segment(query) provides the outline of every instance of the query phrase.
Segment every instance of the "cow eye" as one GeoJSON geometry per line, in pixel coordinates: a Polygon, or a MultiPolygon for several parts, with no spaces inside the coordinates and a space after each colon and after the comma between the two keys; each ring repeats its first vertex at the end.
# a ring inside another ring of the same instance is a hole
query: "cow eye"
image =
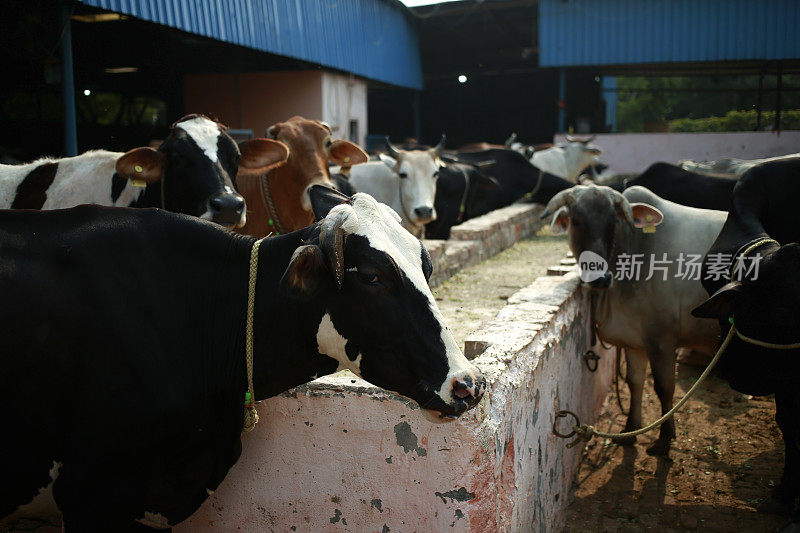
{"type": "Polygon", "coordinates": [[[373,272],[367,272],[357,271],[356,274],[357,278],[361,283],[372,286],[377,287],[384,287],[381,277],[377,274],[373,272]]]}
{"type": "Polygon", "coordinates": [[[330,148],[332,145],[332,141],[331,139],[327,139],[325,144],[326,148],[330,148]]]}
{"type": "Polygon", "coordinates": [[[404,179],[408,177],[408,174],[405,172],[400,172],[399,175],[400,178],[404,179]]]}

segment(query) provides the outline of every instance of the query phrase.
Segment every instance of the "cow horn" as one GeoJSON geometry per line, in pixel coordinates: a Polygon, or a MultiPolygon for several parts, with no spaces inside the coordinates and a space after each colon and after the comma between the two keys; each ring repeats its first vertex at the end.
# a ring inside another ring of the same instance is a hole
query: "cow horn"
{"type": "Polygon", "coordinates": [[[442,134],[439,142],[433,149],[434,153],[438,156],[444,149],[446,140],[446,135],[442,134]]]}
{"type": "Polygon", "coordinates": [[[576,192],[574,187],[562,191],[553,196],[547,205],[543,213],[540,217],[541,219],[545,219],[561,207],[565,205],[572,205],[575,200],[574,193],[576,192]]]}
{"type": "Polygon", "coordinates": [[[620,193],[612,189],[608,189],[607,193],[611,196],[612,203],[618,215],[622,217],[632,226],[634,225],[634,221],[632,209],[627,199],[620,193]]]}
{"type": "Polygon", "coordinates": [[[517,135],[514,131],[507,139],[504,144],[505,149],[510,149],[512,145],[517,139],[517,135]]]}
{"type": "Polygon", "coordinates": [[[338,288],[341,289],[343,281],[344,269],[344,255],[343,251],[345,236],[343,225],[346,218],[347,213],[341,210],[336,212],[333,216],[329,215],[323,219],[320,235],[320,247],[327,257],[338,288]]]}
{"type": "Polygon", "coordinates": [[[399,151],[391,142],[389,136],[386,136],[385,140],[387,148],[389,155],[395,158],[399,155],[399,151]]]}

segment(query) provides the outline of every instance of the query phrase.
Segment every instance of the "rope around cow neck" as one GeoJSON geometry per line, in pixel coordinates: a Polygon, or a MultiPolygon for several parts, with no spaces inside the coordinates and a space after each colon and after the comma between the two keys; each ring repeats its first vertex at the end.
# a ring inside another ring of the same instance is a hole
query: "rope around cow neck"
{"type": "Polygon", "coordinates": [[[541,187],[543,180],[544,171],[540,169],[538,178],[537,183],[534,189],[524,195],[524,199],[532,199],[534,195],[538,192],[541,187]]]}
{"type": "Polygon", "coordinates": [[[255,301],[255,290],[257,278],[258,264],[258,251],[261,243],[267,237],[254,241],[251,251],[248,292],[245,343],[248,390],[245,396],[245,407],[243,431],[250,432],[258,422],[259,418],[257,411],[254,404],[255,400],[253,382],[253,321],[255,301]]]}
{"type": "Polygon", "coordinates": [[[462,222],[465,215],[466,206],[467,198],[469,191],[470,180],[469,176],[464,168],[459,168],[460,171],[464,178],[465,182],[465,189],[460,202],[459,207],[457,218],[458,223],[462,222]]]}
{"type": "Polygon", "coordinates": [[[268,224],[276,229],[275,234],[279,235],[287,233],[281,223],[276,207],[275,207],[271,193],[269,182],[269,173],[264,175],[263,181],[264,187],[262,190],[262,195],[266,201],[269,211],[267,219],[268,224]]]}

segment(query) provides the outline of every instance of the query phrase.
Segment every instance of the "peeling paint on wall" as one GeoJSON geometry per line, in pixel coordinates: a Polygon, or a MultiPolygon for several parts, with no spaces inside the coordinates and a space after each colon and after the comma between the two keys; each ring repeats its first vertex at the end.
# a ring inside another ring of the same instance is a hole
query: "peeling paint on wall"
{"type": "Polygon", "coordinates": [[[418,446],[418,437],[413,432],[410,425],[406,422],[402,422],[395,425],[394,428],[397,444],[403,447],[404,452],[407,453],[414,450],[418,456],[423,457],[427,455],[427,449],[418,446]]]}
{"type": "Polygon", "coordinates": [[[462,487],[456,490],[451,490],[443,493],[441,492],[435,492],[435,495],[442,499],[443,503],[447,503],[446,498],[456,501],[462,501],[460,502],[468,501],[474,498],[475,494],[467,491],[466,487],[462,487]]]}

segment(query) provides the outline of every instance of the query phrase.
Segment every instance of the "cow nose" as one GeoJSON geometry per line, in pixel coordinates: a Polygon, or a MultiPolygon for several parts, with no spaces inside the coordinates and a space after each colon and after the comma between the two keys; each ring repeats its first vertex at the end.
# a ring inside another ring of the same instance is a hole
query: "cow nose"
{"type": "Polygon", "coordinates": [[[605,272],[602,277],[597,279],[589,283],[590,287],[597,288],[606,289],[610,287],[613,280],[613,275],[609,272],[605,272]]]}
{"type": "Polygon", "coordinates": [[[414,209],[414,213],[417,218],[422,221],[427,221],[431,220],[433,212],[433,207],[418,207],[414,209]]]}
{"type": "Polygon", "coordinates": [[[214,216],[221,215],[235,215],[239,216],[244,212],[245,204],[244,198],[237,194],[222,193],[213,197],[209,201],[209,209],[214,216]]]}
{"type": "Polygon", "coordinates": [[[451,378],[451,392],[456,410],[460,414],[476,405],[482,399],[486,386],[486,381],[484,376],[478,371],[465,371],[451,378]]]}

